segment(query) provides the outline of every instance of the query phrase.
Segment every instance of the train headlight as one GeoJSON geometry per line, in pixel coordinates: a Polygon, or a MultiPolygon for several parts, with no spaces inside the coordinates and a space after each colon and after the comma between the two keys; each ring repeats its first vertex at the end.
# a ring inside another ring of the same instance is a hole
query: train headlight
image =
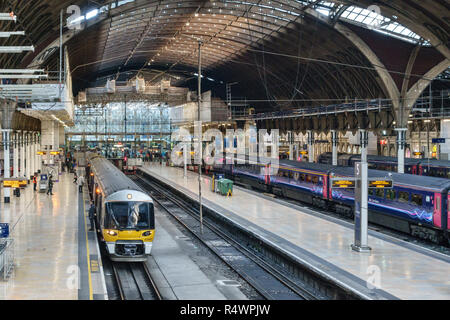
{"type": "Polygon", "coordinates": [[[107,233],[108,235],[113,236],[117,236],[117,232],[113,230],[108,230],[107,233]]]}
{"type": "Polygon", "coordinates": [[[149,236],[153,233],[151,231],[147,231],[143,233],[142,236],[145,237],[149,236]]]}

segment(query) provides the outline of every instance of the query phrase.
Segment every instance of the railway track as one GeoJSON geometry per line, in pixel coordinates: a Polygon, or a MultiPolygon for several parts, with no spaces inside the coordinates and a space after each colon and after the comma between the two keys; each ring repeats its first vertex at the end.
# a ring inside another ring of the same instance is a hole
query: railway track
{"type": "Polygon", "coordinates": [[[121,300],[161,300],[161,296],[153,281],[146,265],[144,262],[135,263],[125,262],[111,262],[111,266],[118,289],[121,300]]]}
{"type": "Polygon", "coordinates": [[[216,222],[204,217],[203,222],[204,223],[203,234],[200,233],[199,220],[199,216],[198,211],[171,192],[152,181],[143,177],[135,175],[131,178],[145,190],[149,192],[155,202],[157,203],[183,226],[203,243],[253,287],[263,298],[270,300],[313,300],[325,298],[325,297],[316,292],[297,283],[281,272],[275,267],[250,250],[243,244],[236,240],[228,233],[216,222]]]}

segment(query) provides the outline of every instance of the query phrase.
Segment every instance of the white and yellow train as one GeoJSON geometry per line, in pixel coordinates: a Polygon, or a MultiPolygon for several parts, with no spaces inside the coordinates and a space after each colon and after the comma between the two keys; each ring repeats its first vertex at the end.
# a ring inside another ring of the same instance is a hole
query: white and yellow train
{"type": "Polygon", "coordinates": [[[154,207],[152,198],[122,172],[106,159],[99,155],[89,154],[87,158],[88,165],[86,171],[90,192],[96,208],[96,224],[101,234],[100,239],[104,241],[111,260],[116,261],[145,261],[151,252],[155,231],[154,207]]]}

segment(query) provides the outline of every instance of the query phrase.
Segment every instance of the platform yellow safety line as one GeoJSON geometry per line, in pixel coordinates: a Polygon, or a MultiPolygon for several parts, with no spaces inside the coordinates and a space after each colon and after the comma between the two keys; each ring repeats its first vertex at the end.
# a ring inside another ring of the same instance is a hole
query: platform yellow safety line
{"type": "Polygon", "coordinates": [[[87,225],[85,207],[85,195],[83,190],[83,202],[82,200],[83,206],[83,214],[85,229],[86,246],[87,252],[88,275],[89,283],[89,300],[93,300],[93,294],[92,283],[91,270],[90,266],[91,264],[90,260],[90,256],[88,240],[87,225]]]}

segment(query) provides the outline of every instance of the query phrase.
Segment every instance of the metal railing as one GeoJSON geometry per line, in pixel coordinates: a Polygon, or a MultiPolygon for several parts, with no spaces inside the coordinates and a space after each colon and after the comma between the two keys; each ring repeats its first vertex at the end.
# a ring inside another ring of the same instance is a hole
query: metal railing
{"type": "Polygon", "coordinates": [[[1,239],[0,240],[0,276],[4,278],[2,279],[6,281],[12,271],[14,266],[14,239],[10,238],[3,238],[1,239]]]}
{"type": "Polygon", "coordinates": [[[359,112],[364,111],[388,109],[392,108],[392,102],[388,99],[374,99],[372,100],[349,103],[329,105],[327,106],[316,106],[290,110],[256,114],[243,117],[242,120],[255,120],[272,119],[289,118],[307,116],[311,116],[342,113],[347,112],[359,112]]]}

